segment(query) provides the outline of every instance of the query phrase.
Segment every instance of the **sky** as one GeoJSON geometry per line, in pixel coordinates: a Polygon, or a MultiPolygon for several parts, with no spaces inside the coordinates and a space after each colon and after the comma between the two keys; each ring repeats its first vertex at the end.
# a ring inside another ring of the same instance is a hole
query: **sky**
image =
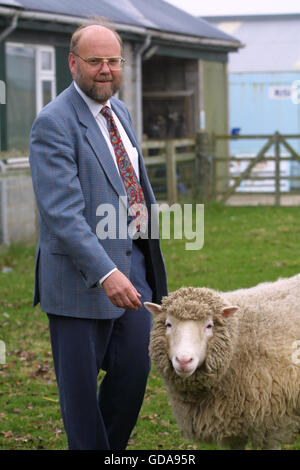
{"type": "Polygon", "coordinates": [[[215,16],[220,15],[239,15],[243,14],[286,13],[300,13],[300,0],[251,0],[251,1],[233,0],[165,0],[167,1],[175,6],[184,10],[187,12],[196,16],[202,16],[211,15],[215,16]]]}

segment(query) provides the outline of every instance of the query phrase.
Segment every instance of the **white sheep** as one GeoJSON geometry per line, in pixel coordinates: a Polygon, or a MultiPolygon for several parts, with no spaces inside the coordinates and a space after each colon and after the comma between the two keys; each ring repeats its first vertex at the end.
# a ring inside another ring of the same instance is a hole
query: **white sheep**
{"type": "Polygon", "coordinates": [[[184,287],[163,298],[162,305],[145,302],[145,306],[153,313],[157,314],[151,336],[150,351],[153,362],[165,381],[174,414],[179,425],[189,437],[201,442],[212,442],[235,449],[242,449],[251,441],[254,448],[271,449],[280,448],[282,443],[292,443],[300,431],[300,274],[288,279],[280,279],[273,283],[262,283],[255,287],[225,293],[205,288],[184,287]]]}

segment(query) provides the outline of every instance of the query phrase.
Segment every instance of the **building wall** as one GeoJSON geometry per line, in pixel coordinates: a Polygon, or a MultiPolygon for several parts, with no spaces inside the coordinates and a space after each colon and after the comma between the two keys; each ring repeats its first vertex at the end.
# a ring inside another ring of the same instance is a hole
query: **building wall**
{"type": "MultiPolygon", "coordinates": [[[[216,134],[228,134],[228,91],[227,68],[227,63],[223,62],[219,62],[201,61],[202,95],[202,100],[201,109],[205,116],[202,120],[201,127],[205,129],[209,135],[216,134]]],[[[227,141],[219,141],[214,149],[215,155],[222,157],[228,157],[228,146],[227,141]]],[[[228,162],[219,163],[217,167],[217,176],[228,176],[229,166],[228,162]]],[[[225,184],[225,181],[219,183],[216,190],[222,190],[225,184]]]]}
{"type": "Polygon", "coordinates": [[[228,96],[227,63],[222,62],[201,61],[202,70],[203,90],[202,96],[205,112],[205,128],[209,133],[214,132],[219,134],[228,132],[228,96]]]}
{"type": "Polygon", "coordinates": [[[137,101],[138,97],[137,88],[137,79],[136,66],[137,68],[136,58],[134,50],[134,44],[128,41],[124,41],[123,54],[126,61],[124,66],[123,77],[123,83],[119,94],[119,98],[125,103],[128,108],[131,115],[132,120],[134,128],[137,129],[137,101]]]}
{"type": "Polygon", "coordinates": [[[56,66],[56,89],[57,95],[60,93],[70,85],[72,81],[72,77],[69,68],[68,63],[69,47],[61,45],[57,45],[55,48],[56,66]]]}

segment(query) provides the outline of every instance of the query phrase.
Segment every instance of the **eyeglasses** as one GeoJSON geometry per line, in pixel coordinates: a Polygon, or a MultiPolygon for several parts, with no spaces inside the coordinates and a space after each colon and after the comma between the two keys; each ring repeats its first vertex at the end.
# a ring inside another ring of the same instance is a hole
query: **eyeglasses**
{"type": "Polygon", "coordinates": [[[120,70],[125,62],[125,59],[121,57],[92,57],[84,58],[82,57],[78,54],[72,51],[71,51],[74,55],[79,57],[80,58],[89,65],[93,67],[98,67],[102,68],[105,62],[108,66],[111,70],[120,70]]]}

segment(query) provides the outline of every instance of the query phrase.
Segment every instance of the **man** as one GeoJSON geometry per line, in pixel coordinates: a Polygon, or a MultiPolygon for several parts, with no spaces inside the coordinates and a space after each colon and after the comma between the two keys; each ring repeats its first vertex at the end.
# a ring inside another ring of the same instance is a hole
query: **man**
{"type": "Polygon", "coordinates": [[[58,384],[61,410],[70,449],[125,449],[131,432],[135,425],[142,402],[150,366],[148,348],[151,318],[142,303],[146,301],[160,302],[162,296],[167,294],[166,275],[158,238],[147,237],[151,223],[151,207],[155,202],[127,108],[113,96],[119,90],[122,80],[122,42],[116,32],[102,25],[93,24],[78,28],[72,36],[69,65],[74,81],[71,86],[45,107],[34,122],[30,140],[30,162],[33,182],[39,213],[39,242],[37,247],[34,304],[41,303],[41,309],[48,314],[54,364],[58,384]],[[116,230],[103,230],[105,218],[111,207],[116,230]],[[101,368],[106,371],[97,396],[97,376],[101,368]],[[140,215],[148,208],[148,226],[140,215]],[[124,209],[126,215],[124,232],[124,209]],[[131,211],[134,206],[140,210],[131,211]]]}

